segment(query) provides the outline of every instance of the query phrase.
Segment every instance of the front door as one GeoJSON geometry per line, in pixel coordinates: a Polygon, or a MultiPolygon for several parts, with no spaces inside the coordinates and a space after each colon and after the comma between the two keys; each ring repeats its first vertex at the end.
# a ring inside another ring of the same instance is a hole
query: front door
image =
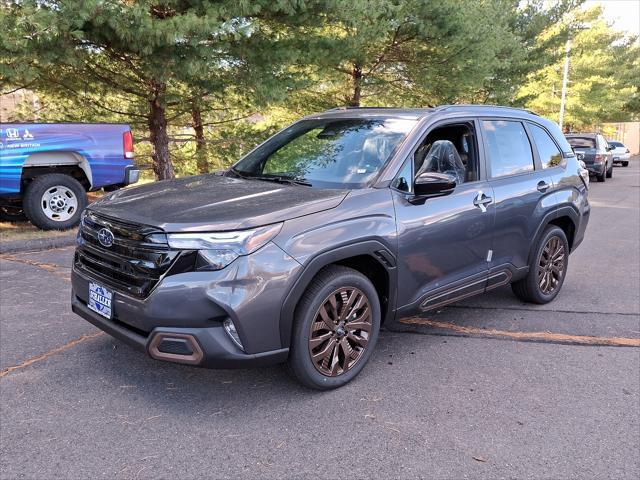
{"type": "Polygon", "coordinates": [[[410,192],[404,192],[422,163],[409,158],[393,190],[398,236],[398,304],[400,316],[430,309],[484,291],[488,272],[487,256],[491,245],[494,210],[492,189],[479,168],[479,153],[474,127],[475,122],[469,122],[464,130],[465,125],[444,125],[429,134],[422,147],[428,148],[438,139],[445,138],[452,141],[464,159],[468,175],[459,183],[451,194],[416,202],[410,192]]]}

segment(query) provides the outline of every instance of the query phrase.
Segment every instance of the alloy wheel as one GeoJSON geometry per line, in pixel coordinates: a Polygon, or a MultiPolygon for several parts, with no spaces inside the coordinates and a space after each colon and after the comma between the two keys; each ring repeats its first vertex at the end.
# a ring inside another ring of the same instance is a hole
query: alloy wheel
{"type": "Polygon", "coordinates": [[[362,291],[354,287],[343,287],[336,290],[325,299],[318,310],[311,325],[308,346],[312,361],[316,369],[325,376],[335,377],[349,371],[362,357],[367,347],[372,329],[372,313],[369,299],[362,291]]]}
{"type": "Polygon", "coordinates": [[[538,269],[538,284],[541,292],[547,295],[551,294],[559,285],[563,277],[565,269],[565,262],[566,254],[564,244],[560,238],[556,236],[552,236],[547,242],[544,247],[540,257],[538,269]]]}

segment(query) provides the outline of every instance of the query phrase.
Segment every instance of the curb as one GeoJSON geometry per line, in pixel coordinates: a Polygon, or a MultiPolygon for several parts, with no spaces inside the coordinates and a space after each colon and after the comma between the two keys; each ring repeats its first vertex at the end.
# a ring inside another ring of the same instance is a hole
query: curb
{"type": "Polygon", "coordinates": [[[26,240],[22,240],[0,241],[0,254],[38,251],[64,247],[75,245],[76,239],[76,233],[74,231],[68,235],[57,237],[26,240]]]}

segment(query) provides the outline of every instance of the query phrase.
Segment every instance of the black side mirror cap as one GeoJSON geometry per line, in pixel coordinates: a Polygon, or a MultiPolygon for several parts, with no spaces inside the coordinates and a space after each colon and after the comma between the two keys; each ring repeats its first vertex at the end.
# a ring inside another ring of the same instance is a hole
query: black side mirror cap
{"type": "Polygon", "coordinates": [[[414,194],[419,197],[436,196],[445,195],[451,193],[455,188],[457,183],[456,178],[452,175],[443,173],[431,172],[426,172],[417,176],[414,181],[414,194]]]}

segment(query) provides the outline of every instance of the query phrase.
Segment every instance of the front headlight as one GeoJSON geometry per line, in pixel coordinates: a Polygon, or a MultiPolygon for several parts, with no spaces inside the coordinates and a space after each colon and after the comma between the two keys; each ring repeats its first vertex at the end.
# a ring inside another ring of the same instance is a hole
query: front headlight
{"type": "Polygon", "coordinates": [[[224,268],[240,256],[251,254],[266,244],[279,233],[283,223],[279,223],[253,229],[223,232],[201,233],[177,233],[167,234],[167,240],[170,248],[185,250],[199,250],[199,256],[197,268],[201,270],[218,270],[224,268]]]}

